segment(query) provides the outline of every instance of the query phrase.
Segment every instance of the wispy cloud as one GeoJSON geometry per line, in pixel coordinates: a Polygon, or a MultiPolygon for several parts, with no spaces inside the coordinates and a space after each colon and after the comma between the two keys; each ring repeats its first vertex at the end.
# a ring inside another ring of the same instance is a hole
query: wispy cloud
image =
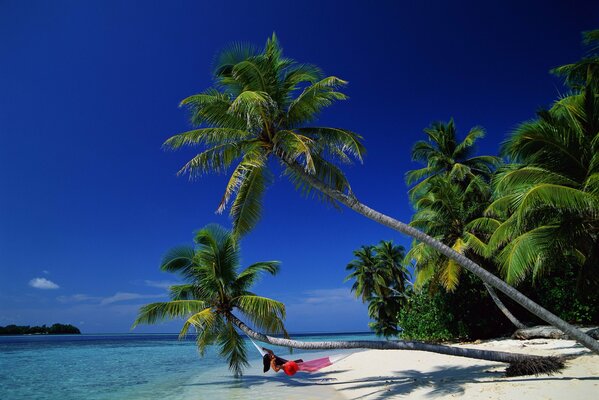
{"type": "Polygon", "coordinates": [[[43,270],[42,272],[47,275],[51,273],[47,270],[43,270]]]}
{"type": "Polygon", "coordinates": [[[171,281],[161,281],[145,280],[144,283],[146,286],[151,287],[159,288],[163,289],[167,289],[171,286],[179,284],[179,282],[171,281]]]}
{"type": "Polygon", "coordinates": [[[327,304],[348,302],[355,302],[355,299],[348,288],[334,288],[332,289],[324,289],[312,290],[304,292],[303,302],[310,304],[327,304]]]}
{"type": "Polygon", "coordinates": [[[61,296],[57,297],[57,300],[62,303],[74,303],[92,301],[100,301],[104,298],[101,297],[85,295],[86,294],[73,294],[75,295],[65,296],[61,296]]]}
{"type": "Polygon", "coordinates": [[[145,299],[149,299],[165,297],[165,293],[157,294],[143,294],[127,292],[118,292],[113,295],[105,297],[97,296],[92,296],[84,294],[76,294],[68,296],[60,296],[56,298],[57,301],[64,304],[73,303],[89,303],[104,306],[115,303],[124,302],[132,300],[145,299]]]}
{"type": "Polygon", "coordinates": [[[142,299],[147,299],[164,297],[164,294],[144,294],[124,292],[118,292],[112,296],[104,298],[100,301],[100,305],[106,305],[118,302],[133,300],[142,299]]]}
{"type": "Polygon", "coordinates": [[[29,281],[29,286],[39,289],[58,289],[59,285],[45,278],[41,278],[39,277],[33,279],[29,281]]]}

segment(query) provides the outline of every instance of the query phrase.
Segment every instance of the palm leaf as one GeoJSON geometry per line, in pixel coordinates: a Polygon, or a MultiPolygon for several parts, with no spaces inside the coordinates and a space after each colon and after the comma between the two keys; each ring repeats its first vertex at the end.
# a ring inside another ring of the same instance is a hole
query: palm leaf
{"type": "Polygon", "coordinates": [[[270,180],[267,167],[263,165],[250,168],[246,177],[240,185],[234,202],[231,208],[230,213],[233,223],[234,234],[238,237],[242,236],[250,231],[257,223],[261,217],[262,203],[262,198],[267,185],[270,180]]]}
{"type": "Polygon", "coordinates": [[[140,308],[138,315],[133,325],[133,328],[139,324],[152,324],[167,319],[181,318],[200,311],[206,307],[206,302],[199,300],[176,300],[168,302],[160,302],[148,304],[140,308]]]}
{"type": "Polygon", "coordinates": [[[194,325],[194,327],[198,333],[205,329],[210,329],[214,323],[216,315],[211,308],[207,308],[188,318],[184,324],[179,334],[179,339],[185,338],[190,327],[194,325]]]}

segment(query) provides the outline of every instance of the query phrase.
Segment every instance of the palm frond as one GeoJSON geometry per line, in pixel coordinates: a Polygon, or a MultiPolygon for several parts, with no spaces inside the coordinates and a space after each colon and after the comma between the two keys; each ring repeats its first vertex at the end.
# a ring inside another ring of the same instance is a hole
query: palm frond
{"type": "Polygon", "coordinates": [[[247,139],[250,134],[249,132],[245,130],[226,128],[212,128],[205,128],[188,131],[172,136],[164,142],[163,147],[164,148],[172,150],[176,150],[186,146],[194,146],[202,144],[211,145],[216,145],[226,143],[234,143],[234,142],[247,139]]]}
{"type": "Polygon", "coordinates": [[[179,339],[185,338],[190,327],[193,326],[198,333],[205,329],[210,329],[214,323],[216,317],[216,313],[209,307],[189,317],[184,324],[179,334],[179,339]]]}
{"type": "Polygon", "coordinates": [[[197,313],[206,307],[206,302],[199,300],[173,300],[175,301],[151,303],[141,307],[133,326],[134,327],[140,324],[152,324],[167,319],[182,318],[194,313],[197,313]]]}
{"type": "Polygon", "coordinates": [[[220,355],[226,358],[229,365],[229,369],[233,372],[235,377],[242,377],[243,369],[249,366],[249,363],[247,359],[247,353],[244,341],[231,322],[227,322],[220,331],[217,339],[220,346],[220,355]]]}
{"type": "Polygon", "coordinates": [[[280,262],[276,261],[266,261],[262,262],[255,263],[249,266],[238,275],[235,281],[234,285],[241,291],[246,290],[257,282],[259,278],[261,273],[265,272],[270,274],[274,276],[277,274],[280,268],[280,262]]]}
{"type": "Polygon", "coordinates": [[[344,100],[348,97],[337,90],[348,83],[334,76],[330,76],[316,82],[304,89],[302,93],[290,104],[287,113],[287,119],[290,125],[293,126],[313,120],[318,113],[324,108],[331,105],[335,100],[344,100]]]}
{"type": "Polygon", "coordinates": [[[233,224],[234,235],[238,237],[242,236],[250,231],[257,223],[261,216],[263,194],[270,180],[269,170],[263,165],[249,168],[247,175],[240,185],[235,199],[230,210],[230,214],[233,224]]]}
{"type": "Polygon", "coordinates": [[[191,246],[180,246],[172,248],[164,255],[160,265],[160,270],[167,272],[172,272],[181,274],[182,276],[189,277],[193,272],[195,249],[191,246]]]}
{"type": "Polygon", "coordinates": [[[522,281],[530,270],[536,267],[543,268],[542,257],[550,251],[555,233],[556,226],[542,226],[526,232],[510,241],[498,255],[502,272],[507,282],[511,284],[516,284],[522,281]]]}

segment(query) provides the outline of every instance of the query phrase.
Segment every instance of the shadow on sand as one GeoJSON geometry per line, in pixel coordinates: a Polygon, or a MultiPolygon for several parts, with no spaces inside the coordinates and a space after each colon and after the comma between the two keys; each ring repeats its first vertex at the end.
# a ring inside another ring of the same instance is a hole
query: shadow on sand
{"type": "MultiPolygon", "coordinates": [[[[474,384],[485,385],[508,380],[513,382],[534,381],[570,380],[570,377],[549,376],[510,378],[503,378],[504,368],[487,365],[479,365],[477,366],[448,366],[432,371],[423,372],[415,370],[401,370],[385,376],[378,376],[359,379],[339,381],[335,376],[341,373],[347,372],[346,370],[332,371],[325,373],[304,374],[300,373],[292,377],[268,374],[264,375],[246,375],[241,379],[226,379],[215,382],[195,383],[190,385],[198,386],[221,385],[229,388],[250,389],[266,384],[272,384],[295,387],[322,386],[331,386],[342,392],[357,389],[370,389],[364,395],[357,397],[349,396],[353,399],[383,399],[394,396],[405,396],[419,389],[427,389],[427,396],[432,398],[447,395],[460,395],[464,393],[466,384],[474,384]]],[[[599,381],[599,377],[578,378],[579,379],[599,381]]]]}

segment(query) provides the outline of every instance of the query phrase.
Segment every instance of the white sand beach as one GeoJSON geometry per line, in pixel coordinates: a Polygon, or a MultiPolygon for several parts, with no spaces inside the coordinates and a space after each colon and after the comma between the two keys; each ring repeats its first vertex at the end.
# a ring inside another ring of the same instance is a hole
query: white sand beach
{"type": "Polygon", "coordinates": [[[570,340],[535,339],[526,341],[505,339],[475,344],[464,344],[460,346],[542,355],[579,355],[574,359],[566,361],[566,367],[560,374],[503,378],[504,364],[416,351],[390,351],[370,350],[356,353],[327,369],[327,381],[347,399],[453,399],[457,398],[514,400],[518,399],[599,399],[599,355],[593,355],[585,348],[570,340]]]}

